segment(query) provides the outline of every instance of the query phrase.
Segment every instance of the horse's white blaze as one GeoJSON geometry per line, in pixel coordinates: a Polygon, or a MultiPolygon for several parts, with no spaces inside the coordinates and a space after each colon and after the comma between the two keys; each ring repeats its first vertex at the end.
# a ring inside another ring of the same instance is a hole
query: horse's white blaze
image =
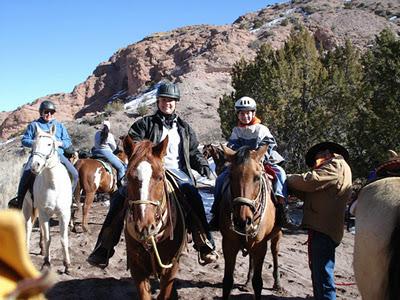
{"type": "Polygon", "coordinates": [[[96,185],[96,189],[98,189],[100,185],[101,177],[101,169],[103,168],[98,168],[95,170],[94,177],[94,184],[96,185]]]}
{"type": "MultiPolygon", "coordinates": [[[[140,200],[148,200],[149,195],[150,181],[152,174],[152,168],[149,162],[145,161],[141,161],[143,162],[140,162],[137,168],[137,175],[138,179],[141,183],[140,194],[140,200]]],[[[140,204],[141,212],[144,216],[144,212],[145,206],[143,203],[141,206],[140,204]]]]}

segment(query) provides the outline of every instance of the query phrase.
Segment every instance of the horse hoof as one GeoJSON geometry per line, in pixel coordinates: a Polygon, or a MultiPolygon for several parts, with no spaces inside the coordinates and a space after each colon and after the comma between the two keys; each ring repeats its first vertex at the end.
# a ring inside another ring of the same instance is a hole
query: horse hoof
{"type": "Polygon", "coordinates": [[[70,268],[69,270],[70,266],[70,263],[68,263],[64,261],[63,264],[65,268],[64,271],[65,274],[70,275],[70,268]]]}
{"type": "Polygon", "coordinates": [[[50,269],[51,267],[51,265],[49,261],[46,261],[42,264],[41,269],[42,270],[50,269]]]}
{"type": "Polygon", "coordinates": [[[274,284],[273,286],[273,290],[277,292],[282,293],[284,290],[281,286],[280,284],[274,284]]]}

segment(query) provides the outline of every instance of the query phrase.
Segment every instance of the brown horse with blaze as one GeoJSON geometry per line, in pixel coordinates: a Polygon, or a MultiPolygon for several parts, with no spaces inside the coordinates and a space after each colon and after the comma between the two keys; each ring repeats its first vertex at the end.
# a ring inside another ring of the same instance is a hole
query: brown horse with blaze
{"type": "Polygon", "coordinates": [[[140,299],[151,299],[151,292],[149,279],[152,274],[160,278],[160,291],[158,299],[164,299],[177,298],[177,293],[173,286],[174,281],[178,268],[180,255],[186,244],[186,233],[183,213],[175,196],[178,192],[168,179],[163,166],[163,161],[168,143],[168,137],[158,145],[154,145],[148,140],[134,143],[130,138],[124,140],[124,149],[130,156],[126,175],[128,183],[127,190],[126,207],[128,208],[125,219],[126,223],[125,232],[127,247],[127,259],[128,267],[135,282],[140,299]]]}

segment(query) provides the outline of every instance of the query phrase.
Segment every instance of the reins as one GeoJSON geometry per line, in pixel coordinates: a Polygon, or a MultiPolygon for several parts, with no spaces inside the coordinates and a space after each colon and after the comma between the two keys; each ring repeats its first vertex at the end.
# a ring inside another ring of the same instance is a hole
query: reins
{"type": "MultiPolygon", "coordinates": [[[[149,241],[154,251],[154,255],[152,258],[153,271],[156,275],[155,265],[153,260],[154,256],[158,264],[161,268],[171,268],[174,263],[164,264],[161,260],[156,242],[162,242],[168,235],[170,240],[174,240],[174,224],[172,213],[171,201],[175,201],[176,208],[179,212],[177,218],[181,217],[182,229],[182,241],[184,241],[184,237],[186,230],[184,223],[184,217],[182,209],[177,200],[176,202],[177,197],[172,183],[164,177],[165,179],[163,198],[159,201],[141,199],[139,200],[128,200],[128,204],[139,205],[152,205],[157,207],[160,212],[160,219],[157,223],[153,234],[145,239],[134,233],[134,237],[136,240],[148,242],[149,241]],[[168,224],[170,225],[168,234],[165,234],[168,224]],[[171,193],[173,197],[169,197],[171,193]]],[[[180,254],[185,244],[186,243],[182,242],[176,255],[172,258],[171,262],[180,254]]],[[[144,247],[148,252],[149,248],[144,247]]]]}

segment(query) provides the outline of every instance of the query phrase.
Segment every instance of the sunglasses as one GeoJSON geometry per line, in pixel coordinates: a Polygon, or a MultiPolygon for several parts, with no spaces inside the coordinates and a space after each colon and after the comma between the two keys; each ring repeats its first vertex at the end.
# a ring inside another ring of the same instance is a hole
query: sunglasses
{"type": "Polygon", "coordinates": [[[46,110],[42,112],[44,113],[43,114],[45,115],[50,114],[52,115],[56,112],[51,110],[46,110]]]}

